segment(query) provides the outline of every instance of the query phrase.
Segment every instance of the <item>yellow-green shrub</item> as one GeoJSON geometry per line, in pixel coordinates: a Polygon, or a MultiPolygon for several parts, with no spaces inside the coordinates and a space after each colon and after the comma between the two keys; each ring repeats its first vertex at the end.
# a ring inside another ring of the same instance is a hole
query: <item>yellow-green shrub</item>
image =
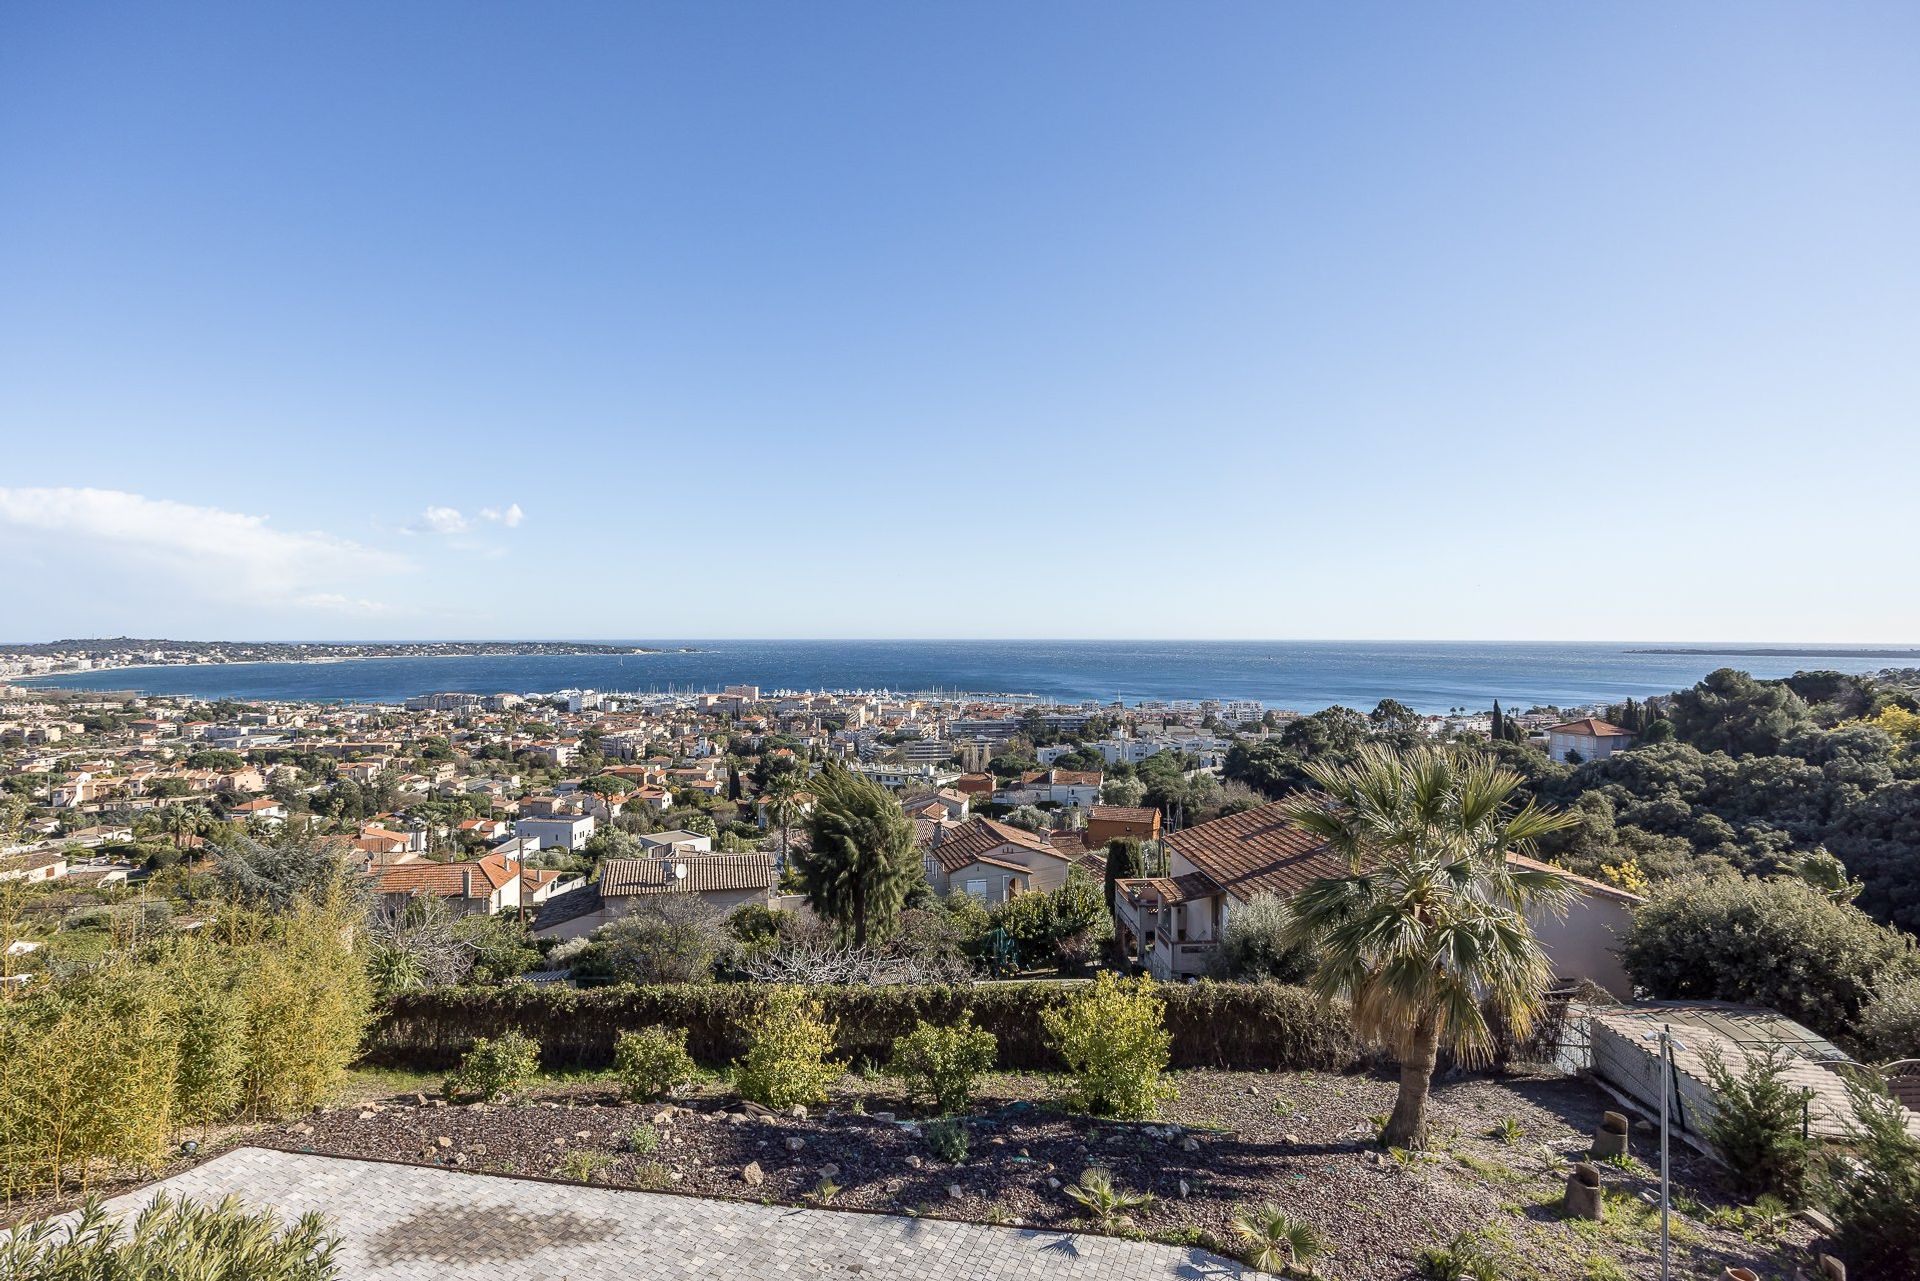
{"type": "Polygon", "coordinates": [[[470,1095],[487,1102],[521,1090],[533,1080],[537,1072],[539,1048],[536,1042],[517,1032],[509,1032],[498,1038],[481,1038],[476,1041],[457,1069],[446,1077],[444,1087],[448,1097],[470,1095]]]}
{"type": "Polygon", "coordinates": [[[1170,1037],[1164,1022],[1164,1004],[1151,979],[1123,980],[1104,972],[1091,983],[1077,990],[1062,1009],[1048,1010],[1043,1017],[1048,1032],[1075,1079],[1070,1101],[1074,1106],[1096,1114],[1127,1118],[1145,1118],[1155,1114],[1159,1102],[1174,1095],[1173,1086],[1161,1079],[1170,1060],[1170,1037]]]}
{"type": "Polygon", "coordinates": [[[670,1029],[657,1026],[620,1034],[614,1048],[613,1072],[620,1081],[623,1095],[627,1100],[638,1101],[663,1098],[674,1089],[695,1079],[697,1070],[686,1048],[686,1029],[670,1029]]]}
{"type": "Polygon", "coordinates": [[[769,988],[747,1021],[748,1050],[737,1065],[736,1084],[743,1098],[773,1108],[824,1101],[828,1086],[844,1071],[844,1064],[827,1061],[834,1047],[835,1026],[823,1017],[823,1004],[796,987],[782,985],[769,988]]]}
{"type": "Polygon", "coordinates": [[[956,1025],[943,1027],[920,1020],[912,1033],[896,1038],[886,1072],[902,1081],[910,1098],[923,1097],[931,1100],[943,1115],[965,1110],[970,1102],[974,1080],[993,1066],[998,1042],[992,1034],[975,1026],[969,1012],[956,1025]]]}

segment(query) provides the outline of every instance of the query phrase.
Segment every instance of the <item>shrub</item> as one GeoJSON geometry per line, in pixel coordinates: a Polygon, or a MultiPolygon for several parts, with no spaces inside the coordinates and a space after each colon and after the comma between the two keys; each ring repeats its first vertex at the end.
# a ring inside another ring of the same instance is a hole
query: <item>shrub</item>
{"type": "Polygon", "coordinates": [[[1285,902],[1273,894],[1257,894],[1245,905],[1235,905],[1228,913],[1215,963],[1222,977],[1244,981],[1267,981],[1291,984],[1301,983],[1314,969],[1313,949],[1291,942],[1286,934],[1292,918],[1285,902]]]}
{"type": "Polygon", "coordinates": [[[1862,1058],[1880,1062],[1920,1056],[1920,981],[1908,981],[1895,984],[1875,995],[1863,1009],[1857,1022],[1853,1039],[1862,1058]]]}
{"type": "Polygon", "coordinates": [[[1164,1022],[1164,1005],[1151,979],[1121,980],[1105,972],[1070,996],[1064,1009],[1050,1010],[1044,1016],[1045,1024],[1075,1080],[1071,1100],[1075,1106],[1097,1114],[1133,1118],[1151,1117],[1162,1099],[1172,1096],[1173,1088],[1161,1079],[1170,1059],[1170,1037],[1164,1022]]]}
{"type": "Polygon", "coordinates": [[[583,1149],[575,1149],[568,1152],[563,1159],[557,1173],[562,1177],[582,1183],[591,1183],[596,1176],[613,1164],[614,1158],[607,1154],[583,1149]]]}
{"type": "Polygon", "coordinates": [[[1769,1192],[1796,1204],[1803,1202],[1811,1163],[1811,1145],[1802,1135],[1803,1097],[1783,1079],[1792,1061],[1784,1052],[1770,1046],[1765,1053],[1751,1053],[1737,1077],[1716,1050],[1710,1049],[1703,1054],[1706,1071],[1716,1096],[1715,1111],[1706,1126],[1706,1135],[1727,1163],[1729,1175],[1737,1189],[1747,1197],[1769,1192]]]}
{"type": "Polygon", "coordinates": [[[483,1101],[492,1101],[522,1089],[532,1081],[537,1071],[539,1048],[535,1041],[517,1032],[509,1032],[497,1039],[483,1038],[476,1040],[456,1071],[447,1076],[444,1086],[447,1096],[471,1095],[483,1101]]]}
{"type": "Polygon", "coordinates": [[[649,1155],[657,1150],[660,1140],[659,1130],[652,1124],[643,1122],[628,1132],[627,1143],[629,1150],[638,1155],[649,1155]]]}
{"type": "Polygon", "coordinates": [[[621,1033],[615,1041],[613,1071],[620,1081],[622,1096],[631,1102],[663,1098],[678,1087],[693,1082],[698,1071],[686,1049],[687,1033],[685,1029],[650,1027],[638,1031],[621,1033]]]}
{"type": "Polygon", "coordinates": [[[318,1106],[336,1089],[358,1054],[371,1007],[370,983],[349,942],[360,912],[349,900],[320,904],[301,902],[283,916],[252,918],[249,945],[231,961],[246,974],[241,988],[247,1028],[246,1066],[242,1074],[243,1107],[251,1117],[280,1116],[318,1106]]]}
{"type": "Polygon", "coordinates": [[[823,1101],[827,1088],[844,1070],[844,1064],[827,1061],[834,1047],[835,1025],[824,1018],[822,1002],[796,987],[781,985],[769,988],[747,1024],[748,1050],[736,1067],[736,1085],[743,1098],[773,1109],[823,1101]]]}
{"type": "Polygon", "coordinates": [[[970,1011],[954,1026],[944,1027],[920,1021],[913,1032],[895,1040],[887,1072],[901,1081],[910,1098],[929,1098],[942,1114],[964,1111],[969,1104],[975,1079],[992,1067],[997,1049],[996,1037],[974,1026],[970,1011]]]}
{"type": "Polygon", "coordinates": [[[1865,1085],[1848,1081],[1855,1121],[1851,1136],[1855,1166],[1838,1172],[1823,1189],[1842,1257],[1854,1272],[1867,1277],[1920,1277],[1920,1142],[1906,1131],[1908,1113],[1898,1102],[1865,1085]]]}
{"type": "Polygon", "coordinates": [[[1621,954],[1635,982],[1662,999],[1707,998],[1766,1005],[1829,1035],[1844,1035],[1875,991],[1915,976],[1918,962],[1911,938],[1880,925],[1852,905],[1832,901],[1815,888],[1796,880],[1731,879],[1669,884],[1637,912],[1621,954]]]}
{"type": "Polygon", "coordinates": [[[965,1123],[956,1119],[943,1119],[924,1126],[924,1136],[930,1149],[938,1159],[950,1164],[959,1164],[966,1160],[970,1147],[970,1135],[965,1123]]]}
{"type": "Polygon", "coordinates": [[[642,983],[682,983],[706,981],[724,940],[716,913],[688,895],[659,895],[658,901],[597,930],[593,937],[594,948],[608,971],[619,980],[642,983]]]}
{"type": "Polygon", "coordinates": [[[97,1201],[89,1201],[75,1219],[64,1223],[48,1220],[23,1226],[0,1242],[0,1276],[49,1281],[193,1277],[198,1281],[330,1281],[340,1275],[334,1259],[339,1245],[323,1215],[308,1214],[283,1227],[272,1211],[249,1212],[232,1196],[214,1205],[161,1194],[140,1211],[126,1231],[97,1201]]]}
{"type": "Polygon", "coordinates": [[[230,910],[216,926],[192,936],[159,940],[137,955],[109,950],[97,965],[43,981],[9,1000],[0,1027],[0,1058],[8,1079],[0,1101],[0,1192],[17,1193],[78,1180],[84,1187],[99,1165],[150,1167],[163,1155],[168,1137],[179,1128],[226,1119],[236,1114],[279,1115],[319,1104],[337,1086],[358,1048],[368,1011],[369,986],[343,931],[356,916],[344,905],[301,904],[281,918],[230,910]]]}
{"type": "MultiPolygon", "coordinates": [[[[722,983],[581,989],[544,985],[514,985],[492,988],[450,987],[395,996],[366,1041],[369,1064],[441,1071],[454,1065],[473,1039],[519,1028],[539,1039],[546,1067],[600,1069],[610,1066],[618,1032],[658,1025],[688,1030],[687,1051],[703,1067],[724,1068],[746,1051],[744,1029],[766,987],[762,984],[722,983]]],[[[1172,1041],[1172,1066],[1182,1068],[1343,1071],[1362,1062],[1346,1011],[1298,987],[1205,982],[1158,989],[1172,1041]]],[[[919,1021],[950,1025],[971,1012],[976,1025],[996,1037],[999,1069],[1052,1072],[1065,1066],[1043,1019],[1081,985],[1035,981],[988,985],[817,986],[810,988],[836,1026],[836,1048],[842,1055],[883,1063],[896,1039],[912,1032],[919,1021]]]]}

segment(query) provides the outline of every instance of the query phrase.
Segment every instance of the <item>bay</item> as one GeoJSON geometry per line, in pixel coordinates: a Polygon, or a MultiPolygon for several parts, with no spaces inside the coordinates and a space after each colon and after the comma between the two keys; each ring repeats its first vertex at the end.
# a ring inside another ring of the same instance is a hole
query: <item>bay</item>
{"type": "Polygon", "coordinates": [[[392,702],[437,691],[543,693],[572,688],[608,691],[711,691],[735,683],[765,689],[872,689],[1024,694],[1070,703],[1211,698],[1258,701],[1272,707],[1309,712],[1337,703],[1364,709],[1391,697],[1425,713],[1487,708],[1496,697],[1510,709],[1542,704],[1577,706],[1662,693],[1691,684],[1718,667],[1734,667],[1767,678],[1802,670],[1871,671],[1897,664],[1885,657],[1629,653],[1664,642],[1596,642],[721,640],[637,640],[623,643],[664,650],[636,655],[447,657],[127,668],[38,678],[20,683],[203,698],[392,702]]]}

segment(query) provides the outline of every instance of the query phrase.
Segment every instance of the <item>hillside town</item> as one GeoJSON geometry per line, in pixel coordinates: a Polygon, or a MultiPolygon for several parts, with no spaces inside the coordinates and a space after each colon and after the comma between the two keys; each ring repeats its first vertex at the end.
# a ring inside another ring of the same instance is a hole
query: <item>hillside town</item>
{"type": "MultiPolygon", "coordinates": [[[[1503,1066],[1492,1077],[1426,1062],[1419,1094],[1394,1093],[1377,1055],[1415,1053],[1366,1034],[1356,989],[1328,978],[1338,917],[1310,944],[1302,926],[1325,894],[1403,856],[1335,817],[1365,815],[1368,769],[1461,771],[1445,787],[1552,795],[1559,779],[1599,783],[1622,763],[1671,760],[1676,742],[1779,690],[1719,672],[1694,690],[1606,707],[1416,713],[1396,702],[1303,714],[1219,699],[1056,706],[1027,699],[727,687],[710,693],[428,692],[395,705],[204,700],[13,688],[0,697],[0,996],[16,1011],[81,984],[139,982],[153,961],[314,913],[343,924],[371,1019],[342,1030],[309,1120],[274,1121],[271,1109],[228,1131],[235,1143],[634,1187],[1044,1225],[1190,1242],[1284,1275],[1323,1249],[1348,1278],[1480,1274],[1476,1260],[1512,1257],[1524,1268],[1485,1275],[1606,1277],[1676,1248],[1691,1264],[1834,1259],[1847,1238],[1830,1218],[1750,1220],[1740,1195],[1780,1196],[1801,1174],[1727,1177],[1728,1139],[1710,1118],[1786,1088],[1807,1150],[1851,1142],[1862,1102],[1848,1093],[1876,1008],[1847,1023],[1739,978],[1663,973],[1702,933],[1668,918],[1698,905],[1637,836],[1568,841],[1516,799],[1498,803],[1486,893],[1509,895],[1536,967],[1524,1040],[1468,1042],[1503,1066]],[[1023,1071],[1081,1060],[1066,1042],[1031,1043],[1078,1001],[1109,1036],[1143,1015],[1165,1026],[1119,1096],[1049,1102],[1077,1120],[1062,1132],[1023,1071]],[[975,1038],[975,1086],[1015,1112],[935,1109],[845,1076],[831,1051],[880,1064],[958,1053],[975,1038]],[[1374,1136],[1457,1204],[1443,1231],[1391,1214],[1370,1235],[1336,1203],[1380,1182],[1382,1167],[1362,1163],[1374,1136]],[[753,1084],[758,1022],[789,992],[820,992],[838,1019],[776,1053],[815,1063],[806,1086],[753,1084]],[[962,1022],[926,1023],[886,1051],[861,993],[969,992],[962,1022]],[[1689,1198],[1680,1233],[1652,1226],[1664,1055],[1691,1120],[1665,1139],[1689,1198]],[[599,1078],[641,1101],[646,1140],[552,1132],[580,1107],[601,1108],[599,1078]],[[1607,1241],[1475,1220],[1512,1188],[1532,1184],[1557,1223],[1612,1222],[1607,1241]],[[708,1026],[685,1003],[700,989],[745,999],[735,1019],[708,1026]],[[1319,1190],[1294,1189],[1261,1228],[1250,1204],[1303,1176],[1319,1190]],[[657,1084],[619,1084],[660,1055],[686,1062],[657,1084]],[[1342,1079],[1393,1108],[1356,1119],[1342,1079]],[[1545,1137],[1544,1164],[1507,1155],[1521,1133],[1545,1137]],[[429,1093],[489,1111],[441,1118],[429,1093]],[[587,1072],[582,1084],[541,1083],[543,1066],[587,1072]],[[862,1130],[868,1113],[911,1118],[879,1135],[862,1130]],[[932,1170],[943,1181],[936,1209],[914,1190],[932,1170]],[[1229,1139],[1243,1148],[1230,1178],[1219,1165],[1229,1139]],[[635,1024],[629,992],[656,1012],[635,1024]]],[[[1707,900],[1760,886],[1870,933],[1844,866],[1780,854],[1785,881],[1713,880],[1707,900]]],[[[1901,731],[1913,683],[1892,671],[1827,693],[1901,731]]],[[[59,1191],[64,1163],[31,1153],[32,1126],[17,1114],[0,1128],[30,1193],[40,1168],[59,1191]]],[[[199,1150],[106,1144],[103,1170],[196,1166],[199,1150]]],[[[1920,1073],[1885,1077],[1896,1097],[1920,1099],[1920,1073]]],[[[1474,1000],[1493,1000],[1504,978],[1476,970],[1474,1000]]],[[[1890,1122],[1920,1143],[1920,1112],[1890,1122]]]]}

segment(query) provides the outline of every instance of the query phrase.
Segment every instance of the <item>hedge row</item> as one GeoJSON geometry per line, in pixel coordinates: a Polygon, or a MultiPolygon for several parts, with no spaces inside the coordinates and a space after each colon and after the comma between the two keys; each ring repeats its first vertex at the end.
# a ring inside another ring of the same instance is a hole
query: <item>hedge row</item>
{"type": "MultiPolygon", "coordinates": [[[[394,997],[368,1034],[367,1063],[429,1071],[452,1067],[475,1038],[517,1030],[539,1041],[547,1068],[599,1068],[609,1065],[618,1033],[657,1024],[686,1029],[691,1056],[707,1067],[725,1066],[745,1050],[741,1028],[761,989],[749,982],[587,989],[516,985],[492,988],[445,988],[394,997]]],[[[1345,1010],[1327,1006],[1302,989],[1275,985],[1202,983],[1164,988],[1174,1068],[1344,1070],[1362,1059],[1345,1010]]],[[[838,1053],[855,1061],[884,1062],[895,1037],[911,1031],[917,1020],[949,1025],[966,1012],[999,1039],[999,1067],[1010,1070],[1058,1070],[1063,1066],[1047,1041],[1041,1013],[1066,1001],[1073,986],[1042,981],[965,987],[825,987],[815,990],[838,1027],[838,1053]]]]}

